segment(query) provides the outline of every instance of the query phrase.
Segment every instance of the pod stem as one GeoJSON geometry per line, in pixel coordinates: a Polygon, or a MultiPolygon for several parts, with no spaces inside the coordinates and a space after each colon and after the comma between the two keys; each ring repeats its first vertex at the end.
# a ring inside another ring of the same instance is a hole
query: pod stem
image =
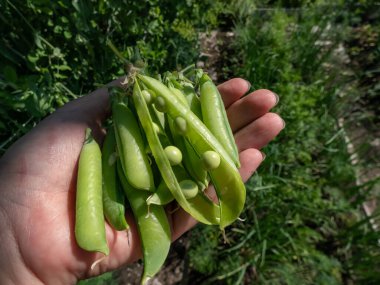
{"type": "Polygon", "coordinates": [[[125,65],[125,70],[127,74],[124,84],[131,83],[132,86],[135,80],[136,74],[137,74],[142,71],[143,68],[145,68],[145,63],[142,59],[140,55],[139,51],[137,47],[135,47],[133,54],[132,61],[126,59],[123,55],[115,46],[111,41],[110,39],[107,39],[106,43],[107,45],[113,52],[125,65]]]}
{"type": "Polygon", "coordinates": [[[192,64],[188,66],[181,70],[179,73],[186,74],[188,75],[194,72],[195,66],[195,64],[192,64]]]}
{"type": "Polygon", "coordinates": [[[230,242],[226,235],[224,227],[222,230],[221,228],[222,236],[223,236],[224,244],[229,244],[230,242]]]}
{"type": "Polygon", "coordinates": [[[200,85],[204,84],[205,82],[210,81],[212,82],[212,79],[205,73],[203,73],[199,80],[200,85]]]}
{"type": "Polygon", "coordinates": [[[107,45],[121,61],[126,64],[130,64],[130,62],[124,58],[124,57],[121,53],[114,45],[111,41],[112,40],[107,39],[106,43],[107,45]]]}
{"type": "Polygon", "coordinates": [[[147,276],[143,276],[142,280],[141,278],[141,283],[139,284],[144,285],[148,284],[148,283],[151,278],[152,277],[147,276]]]}
{"type": "Polygon", "coordinates": [[[92,263],[91,268],[90,266],[91,270],[95,270],[94,269],[96,266],[97,265],[104,260],[107,256],[105,254],[104,256],[92,263]]]}

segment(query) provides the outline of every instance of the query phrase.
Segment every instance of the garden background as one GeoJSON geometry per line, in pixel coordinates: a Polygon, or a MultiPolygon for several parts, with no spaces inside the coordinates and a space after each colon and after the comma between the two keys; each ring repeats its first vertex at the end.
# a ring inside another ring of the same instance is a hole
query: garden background
{"type": "MultiPolygon", "coordinates": [[[[380,234],[378,228],[380,211],[376,207],[379,195],[380,157],[379,113],[380,109],[380,2],[371,0],[348,1],[298,0],[160,0],[135,1],[127,0],[94,1],[0,0],[0,156],[16,140],[49,114],[67,102],[85,94],[123,74],[123,67],[105,43],[109,38],[128,60],[136,45],[153,71],[160,72],[182,68],[194,63],[207,70],[218,83],[233,77],[243,77],[252,82],[252,89],[268,88],[280,95],[280,101],[275,110],[286,120],[286,128],[273,143],[264,148],[267,158],[247,184],[247,203],[241,219],[225,230],[230,244],[225,244],[218,228],[199,225],[174,244],[165,267],[155,280],[156,284],[380,284],[380,234]]],[[[142,264],[137,263],[79,284],[137,284],[142,264]]]]}

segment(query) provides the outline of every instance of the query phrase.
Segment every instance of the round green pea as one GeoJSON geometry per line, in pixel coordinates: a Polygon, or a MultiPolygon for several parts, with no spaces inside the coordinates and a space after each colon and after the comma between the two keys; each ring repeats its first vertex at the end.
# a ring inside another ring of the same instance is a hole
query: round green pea
{"type": "Polygon", "coordinates": [[[142,95],[146,103],[149,104],[152,102],[153,98],[152,94],[147,90],[143,90],[142,93],[142,95]]]}
{"type": "Polygon", "coordinates": [[[187,131],[187,123],[185,119],[179,116],[175,118],[174,123],[175,128],[178,133],[182,135],[185,135],[187,131]]]}
{"type": "Polygon", "coordinates": [[[155,106],[158,111],[162,112],[166,112],[167,108],[167,105],[165,101],[164,97],[160,96],[157,96],[155,99],[155,106]]]}
{"type": "Polygon", "coordinates": [[[180,187],[186,199],[190,199],[195,197],[198,193],[198,186],[194,181],[190,180],[181,180],[183,181],[179,182],[180,187]]]}
{"type": "Polygon", "coordinates": [[[214,151],[207,151],[202,154],[201,159],[203,165],[206,170],[212,170],[218,168],[220,164],[220,155],[214,151]]]}
{"type": "Polygon", "coordinates": [[[153,122],[153,128],[155,132],[159,134],[160,132],[161,134],[161,130],[159,126],[157,126],[159,125],[153,122]]]}
{"type": "Polygon", "coordinates": [[[165,153],[171,165],[177,165],[181,163],[182,159],[182,153],[177,147],[173,146],[167,146],[164,150],[165,153]]]}

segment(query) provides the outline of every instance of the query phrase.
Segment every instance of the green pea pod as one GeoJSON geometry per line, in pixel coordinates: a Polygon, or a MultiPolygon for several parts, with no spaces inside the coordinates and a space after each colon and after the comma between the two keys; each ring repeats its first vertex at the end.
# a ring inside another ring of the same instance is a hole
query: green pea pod
{"type": "Polygon", "coordinates": [[[102,194],[102,170],[101,151],[99,146],[92,136],[90,129],[86,129],[86,136],[84,144],[81,151],[78,166],[77,190],[76,197],[76,209],[75,232],[76,241],[81,248],[88,251],[96,251],[108,255],[109,253],[109,249],[107,243],[105,229],[105,222],[103,213],[102,194]]]}
{"type": "Polygon", "coordinates": [[[153,204],[158,205],[165,205],[173,201],[175,199],[174,198],[167,186],[164,180],[162,180],[157,188],[156,192],[147,198],[146,203],[149,205],[153,204]]]}
{"type": "Polygon", "coordinates": [[[201,104],[200,100],[193,87],[189,86],[190,85],[187,85],[183,86],[183,93],[185,96],[187,100],[191,110],[201,121],[202,119],[202,115],[201,104]]]}
{"type": "Polygon", "coordinates": [[[202,163],[200,159],[193,148],[186,139],[175,130],[175,127],[172,119],[169,118],[169,124],[172,136],[175,143],[178,148],[182,151],[183,157],[183,163],[185,167],[191,176],[198,184],[201,190],[205,190],[209,183],[207,175],[207,171],[202,167],[202,163]]]}
{"type": "Polygon", "coordinates": [[[171,91],[184,103],[189,106],[193,113],[195,113],[198,117],[198,118],[202,120],[202,116],[201,105],[199,98],[195,91],[194,86],[190,82],[182,80],[181,79],[179,83],[176,79],[172,78],[169,83],[168,86],[171,91]],[[170,86],[170,84],[176,86],[174,87],[170,86]]]}
{"type": "MultiPolygon", "coordinates": [[[[186,121],[187,127],[186,138],[194,148],[199,156],[208,151],[214,151],[220,155],[220,165],[215,169],[209,171],[210,178],[214,186],[219,200],[220,210],[220,227],[223,229],[238,218],[244,206],[246,194],[246,190],[238,170],[234,162],[220,143],[197,116],[187,108],[183,108],[176,98],[165,85],[151,77],[146,76],[139,74],[138,78],[147,86],[165,99],[167,106],[167,114],[173,119],[180,117],[186,121]]],[[[172,192],[176,199],[188,213],[190,209],[186,209],[172,192]]],[[[167,177],[167,184],[174,183],[167,177]]]]}
{"type": "Polygon", "coordinates": [[[117,158],[116,155],[116,142],[114,128],[112,127],[108,129],[105,139],[103,143],[102,152],[102,164],[103,186],[103,203],[104,213],[107,220],[110,225],[115,229],[119,231],[123,230],[128,229],[128,225],[125,216],[125,197],[118,184],[117,175],[116,162],[117,158]]]}
{"type": "MultiPolygon", "coordinates": [[[[172,118],[168,120],[171,135],[175,143],[181,150],[183,154],[184,158],[183,163],[193,179],[197,181],[197,183],[202,191],[206,189],[209,183],[207,172],[202,166],[200,159],[193,148],[184,137],[179,134],[175,129],[172,118]]],[[[184,92],[182,93],[179,89],[175,88],[173,89],[177,90],[177,98],[182,101],[185,99],[184,103],[200,118],[202,118],[199,98],[196,94],[194,89],[187,85],[190,83],[186,83],[182,88],[184,92]]],[[[170,81],[180,86],[182,86],[176,81],[170,81]]],[[[171,89],[174,94],[175,92],[171,89]]]]}
{"type": "MultiPolygon", "coordinates": [[[[133,98],[135,106],[139,119],[144,130],[149,144],[158,167],[165,182],[174,197],[181,207],[199,221],[206,224],[219,224],[219,207],[213,203],[201,193],[191,200],[187,200],[183,193],[167,157],[161,144],[158,136],[154,129],[152,120],[147,106],[142,96],[138,81],[135,82],[133,93],[133,98]]],[[[177,104],[179,103],[175,96],[164,85],[177,104]]],[[[187,108],[189,112],[191,111],[187,108]]]]}
{"type": "Polygon", "coordinates": [[[188,102],[186,98],[182,92],[182,91],[174,87],[170,86],[168,86],[169,90],[173,93],[184,106],[189,106],[188,102]]]}
{"type": "MultiPolygon", "coordinates": [[[[166,184],[164,180],[163,179],[158,187],[156,192],[147,199],[147,204],[150,205],[150,204],[165,205],[173,201],[175,199],[174,198],[171,192],[166,184]]],[[[173,171],[177,179],[177,181],[192,181],[186,171],[182,166],[176,165],[172,167],[173,171]]],[[[185,195],[186,197],[186,192],[185,195]]]]}
{"type": "Polygon", "coordinates": [[[221,97],[219,92],[217,88],[210,78],[205,74],[202,75],[200,89],[201,96],[200,96],[202,115],[204,123],[229,154],[238,168],[240,167],[239,155],[232,131],[230,127],[224,105],[221,97]]]}
{"type": "Polygon", "coordinates": [[[130,109],[123,103],[114,103],[113,108],[113,116],[116,138],[118,152],[124,172],[128,181],[134,188],[151,191],[154,191],[154,182],[152,170],[145,149],[144,143],[138,124],[134,115],[130,109]]]}
{"type": "Polygon", "coordinates": [[[130,203],[134,217],[136,221],[142,246],[144,266],[144,270],[141,281],[141,284],[146,284],[161,268],[169,252],[171,241],[171,235],[169,223],[165,211],[163,207],[158,205],[151,205],[148,213],[148,206],[146,203],[149,193],[145,191],[140,191],[134,188],[129,184],[119,163],[118,164],[118,168],[119,178],[121,182],[128,200],[130,203]]]}
{"type": "Polygon", "coordinates": [[[160,133],[165,133],[165,122],[166,124],[165,114],[161,112],[159,112],[152,104],[150,105],[149,106],[149,110],[154,121],[157,125],[159,129],[158,129],[160,133]]]}
{"type": "Polygon", "coordinates": [[[154,112],[155,115],[153,116],[156,116],[160,125],[163,128],[161,129],[165,129],[166,124],[167,126],[166,121],[165,114],[161,112],[158,111],[155,107],[156,106],[151,106],[152,113],[154,112]]]}

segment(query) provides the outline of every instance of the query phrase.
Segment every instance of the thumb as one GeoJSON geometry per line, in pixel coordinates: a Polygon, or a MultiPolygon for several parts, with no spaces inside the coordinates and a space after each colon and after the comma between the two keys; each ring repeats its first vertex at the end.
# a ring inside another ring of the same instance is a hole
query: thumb
{"type": "Polygon", "coordinates": [[[31,156],[38,161],[40,157],[46,157],[48,149],[50,153],[69,153],[76,155],[79,153],[85,134],[84,130],[89,126],[93,131],[94,136],[98,142],[102,142],[104,135],[102,128],[102,122],[107,118],[110,113],[110,104],[108,87],[115,86],[121,86],[125,77],[122,77],[87,95],[74,100],[68,103],[54,112],[43,120],[35,127],[11,146],[1,158],[1,161],[14,158],[21,154],[27,159],[31,156]]]}
{"type": "Polygon", "coordinates": [[[72,136],[76,137],[79,132],[80,137],[84,136],[84,129],[89,127],[93,130],[93,134],[96,140],[101,143],[104,136],[104,131],[102,128],[102,124],[110,114],[111,109],[109,87],[122,87],[122,83],[125,79],[125,77],[121,77],[98,89],[87,95],[83,96],[68,103],[58,109],[43,121],[40,125],[40,129],[49,128],[53,126],[59,126],[63,132],[68,133],[72,136]]]}
{"type": "Polygon", "coordinates": [[[103,121],[109,116],[110,112],[110,96],[108,90],[109,87],[121,87],[125,77],[120,77],[101,88],[85,96],[79,98],[68,103],[51,115],[54,119],[59,118],[67,118],[68,115],[73,117],[77,120],[81,120],[89,125],[93,122],[101,123],[103,121]]]}

